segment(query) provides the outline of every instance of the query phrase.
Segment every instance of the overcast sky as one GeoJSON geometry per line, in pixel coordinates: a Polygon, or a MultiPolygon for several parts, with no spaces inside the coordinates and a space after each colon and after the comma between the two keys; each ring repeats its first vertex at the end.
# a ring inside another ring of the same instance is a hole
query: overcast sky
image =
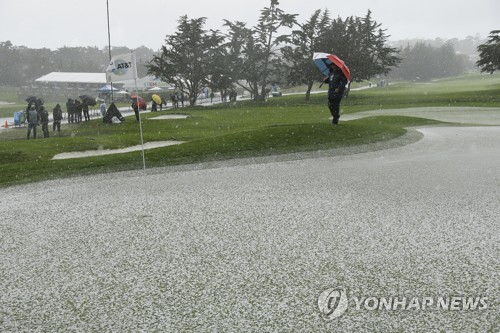
{"type": "MultiPolygon", "coordinates": [[[[382,25],[391,41],[410,38],[463,38],[476,35],[486,38],[491,30],[500,29],[500,0],[359,0],[343,1],[321,0],[280,0],[280,8],[290,14],[299,14],[298,19],[300,23],[306,21],[316,9],[329,9],[333,17],[364,16],[369,8],[372,12],[372,18],[382,25]]],[[[106,0],[0,0],[0,42],[10,40],[14,45],[32,48],[49,48],[54,50],[64,46],[96,46],[100,48],[108,45],[106,10],[106,0]]],[[[163,43],[166,35],[175,33],[179,16],[186,15],[190,18],[208,17],[206,27],[225,31],[222,25],[223,19],[246,22],[249,27],[256,24],[262,8],[269,6],[270,0],[252,0],[248,1],[230,0],[143,0],[139,1],[125,0],[108,0],[110,13],[111,45],[116,46],[126,46],[132,48],[144,45],[157,51],[163,43]]]]}

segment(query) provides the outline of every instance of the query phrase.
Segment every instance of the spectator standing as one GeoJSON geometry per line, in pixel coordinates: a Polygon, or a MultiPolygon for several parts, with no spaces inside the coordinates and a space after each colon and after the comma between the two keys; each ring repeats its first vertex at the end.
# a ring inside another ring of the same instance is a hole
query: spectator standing
{"type": "Polygon", "coordinates": [[[133,101],[132,103],[132,107],[134,111],[136,117],[136,121],[139,122],[139,109],[137,101],[133,101]]]}
{"type": "Polygon", "coordinates": [[[39,111],[40,120],[42,127],[43,134],[44,138],[49,138],[49,131],[48,127],[49,119],[49,114],[48,112],[42,104],[39,111]]]}
{"type": "Polygon", "coordinates": [[[82,120],[82,105],[79,100],[75,100],[74,103],[75,123],[80,123],[82,120]]]}
{"type": "Polygon", "coordinates": [[[172,93],[174,94],[171,94],[172,107],[175,108],[178,106],[177,97],[176,93],[172,93]]]}
{"type": "Polygon", "coordinates": [[[70,98],[69,97],[66,103],[66,107],[68,115],[68,123],[73,123],[74,121],[74,104],[72,99],[70,98]]]}
{"type": "Polygon", "coordinates": [[[104,118],[104,117],[106,113],[106,105],[105,101],[103,101],[100,106],[100,112],[103,118],[104,118]]]}
{"type": "Polygon", "coordinates": [[[82,103],[82,108],[83,114],[85,121],[90,121],[89,110],[89,106],[85,101],[83,102],[82,103]]]}
{"type": "Polygon", "coordinates": [[[57,131],[60,132],[60,128],[62,119],[62,111],[60,105],[61,104],[57,104],[55,108],[53,110],[53,131],[55,131],[57,127],[57,131]]]}
{"type": "Polygon", "coordinates": [[[30,137],[31,132],[33,129],[33,138],[36,139],[37,125],[38,127],[39,121],[39,115],[35,108],[35,105],[32,104],[27,114],[28,127],[27,138],[28,140],[30,137]]]}
{"type": "Polygon", "coordinates": [[[49,112],[45,109],[44,105],[40,106],[40,122],[42,125],[43,136],[44,138],[48,138],[49,136],[49,112]]]}

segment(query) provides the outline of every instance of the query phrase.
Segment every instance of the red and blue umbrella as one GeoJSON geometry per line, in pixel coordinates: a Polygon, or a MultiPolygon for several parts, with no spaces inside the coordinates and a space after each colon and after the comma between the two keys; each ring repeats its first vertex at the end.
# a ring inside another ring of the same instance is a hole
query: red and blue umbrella
{"type": "Polygon", "coordinates": [[[313,53],[313,60],[316,65],[323,75],[328,76],[330,72],[330,68],[332,63],[339,67],[347,79],[351,82],[351,76],[350,71],[346,64],[337,56],[333,54],[321,53],[313,53]]]}

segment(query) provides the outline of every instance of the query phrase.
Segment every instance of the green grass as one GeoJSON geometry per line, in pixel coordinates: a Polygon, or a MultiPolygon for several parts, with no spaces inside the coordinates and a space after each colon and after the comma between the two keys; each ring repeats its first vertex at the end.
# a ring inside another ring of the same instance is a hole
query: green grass
{"type": "MultiPolygon", "coordinates": [[[[215,132],[212,126],[204,125],[211,122],[209,117],[203,121],[200,116],[194,116],[190,124],[182,125],[183,129],[177,132],[165,130],[166,134],[148,132],[144,140],[149,141],[160,136],[164,139],[175,136],[180,140],[190,139],[187,143],[176,146],[148,150],[145,155],[148,167],[154,167],[194,163],[243,157],[271,155],[293,152],[317,150],[356,145],[395,138],[405,133],[404,126],[434,124],[438,122],[423,119],[406,117],[373,117],[344,123],[333,130],[326,116],[323,122],[311,122],[299,124],[270,124],[266,126],[240,131],[233,129],[223,131],[217,127],[215,132]]],[[[136,152],[66,160],[50,160],[54,154],[66,151],[96,149],[100,146],[106,148],[118,148],[137,144],[140,138],[130,131],[132,125],[118,125],[94,137],[82,136],[84,132],[74,137],[69,136],[65,137],[25,141],[15,140],[1,142],[0,147],[0,161],[2,165],[2,172],[0,176],[0,187],[40,180],[121,170],[137,169],[142,167],[141,152],[136,152]]],[[[166,127],[176,127],[172,124],[166,127]]]]}
{"type": "MultiPolygon", "coordinates": [[[[345,123],[332,130],[327,111],[312,114],[307,108],[299,107],[285,108],[259,107],[217,110],[191,111],[191,117],[183,120],[148,120],[153,114],[144,114],[144,141],[172,140],[189,141],[181,145],[150,150],[146,151],[147,166],[151,167],[193,163],[242,157],[257,156],[323,149],[361,144],[394,138],[405,133],[404,126],[430,123],[434,122],[416,118],[396,117],[375,117],[345,123]]],[[[97,120],[82,124],[69,126],[62,132],[63,136],[46,139],[24,140],[25,129],[9,131],[10,137],[0,141],[0,162],[2,166],[0,177],[0,187],[40,180],[76,175],[141,168],[142,164],[140,152],[110,155],[80,159],[62,160],[50,160],[55,154],[68,151],[79,151],[102,148],[107,149],[120,148],[138,144],[140,140],[138,132],[138,125],[129,116],[125,124],[113,125],[106,125],[97,120]]]]}
{"type": "MultiPolygon", "coordinates": [[[[332,128],[324,94],[311,95],[311,100],[306,102],[302,95],[270,98],[267,103],[257,103],[250,101],[206,107],[185,108],[180,111],[190,115],[189,119],[169,120],[152,120],[148,119],[168,112],[143,114],[144,142],[171,140],[188,141],[180,145],[148,150],[145,155],[147,167],[154,167],[202,162],[235,158],[320,150],[364,144],[396,138],[406,132],[405,127],[439,123],[431,120],[407,117],[372,117],[342,123],[337,128],[332,128]]],[[[80,124],[64,125],[60,136],[47,139],[26,140],[26,128],[16,129],[0,132],[0,187],[54,178],[142,168],[141,152],[137,152],[67,160],[51,160],[57,153],[88,150],[121,148],[140,144],[138,125],[131,116],[124,124],[107,125],[98,120],[80,124]]],[[[352,92],[350,97],[342,101],[342,113],[352,113],[366,110],[424,106],[499,106],[500,79],[496,76],[476,76],[441,81],[426,85],[402,83],[381,88],[352,92]]],[[[40,126],[37,135],[41,136],[40,126]]]]}

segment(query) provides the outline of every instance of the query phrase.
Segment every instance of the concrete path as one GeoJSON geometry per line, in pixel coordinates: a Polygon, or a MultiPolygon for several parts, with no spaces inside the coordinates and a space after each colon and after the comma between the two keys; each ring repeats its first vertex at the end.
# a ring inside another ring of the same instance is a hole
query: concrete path
{"type": "Polygon", "coordinates": [[[448,122],[463,124],[500,125],[500,108],[484,107],[420,107],[416,108],[396,109],[375,110],[343,115],[341,116],[341,120],[350,120],[357,119],[369,116],[386,115],[391,115],[410,116],[431,119],[448,122]]]}

